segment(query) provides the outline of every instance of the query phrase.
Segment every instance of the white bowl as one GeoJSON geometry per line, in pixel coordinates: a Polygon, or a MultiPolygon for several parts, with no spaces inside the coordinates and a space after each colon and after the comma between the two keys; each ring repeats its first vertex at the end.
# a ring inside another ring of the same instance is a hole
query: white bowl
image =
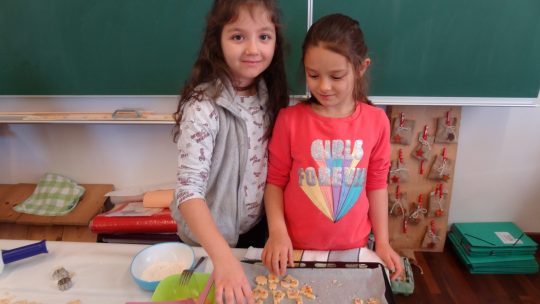
{"type": "Polygon", "coordinates": [[[173,242],[167,242],[158,244],[145,248],[136,254],[131,263],[130,270],[133,279],[142,289],[153,291],[162,279],[173,274],[181,273],[182,270],[192,267],[195,259],[193,248],[183,243],[173,242]]]}

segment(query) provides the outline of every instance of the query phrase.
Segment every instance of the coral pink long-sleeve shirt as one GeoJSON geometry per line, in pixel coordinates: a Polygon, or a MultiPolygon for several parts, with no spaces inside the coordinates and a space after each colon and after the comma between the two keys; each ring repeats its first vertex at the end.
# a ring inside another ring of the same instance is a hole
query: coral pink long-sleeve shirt
{"type": "Polygon", "coordinates": [[[315,113],[308,104],[301,103],[281,110],[278,116],[269,146],[269,164],[267,182],[284,189],[284,214],[289,235],[295,249],[334,250],[356,248],[365,246],[371,229],[371,223],[368,216],[369,204],[365,191],[386,188],[390,160],[389,121],[383,110],[360,102],[352,115],[342,118],[323,117],[315,113]]]}

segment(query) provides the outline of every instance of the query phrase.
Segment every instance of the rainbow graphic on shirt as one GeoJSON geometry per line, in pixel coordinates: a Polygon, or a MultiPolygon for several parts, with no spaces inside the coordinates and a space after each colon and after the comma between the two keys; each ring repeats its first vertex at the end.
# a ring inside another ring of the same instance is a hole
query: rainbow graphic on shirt
{"type": "Polygon", "coordinates": [[[310,151],[312,159],[317,163],[318,168],[313,167],[301,168],[298,169],[298,181],[300,187],[316,207],[328,218],[334,222],[339,221],[354,205],[358,200],[364,188],[366,175],[366,168],[355,168],[362,158],[364,153],[362,146],[363,140],[323,140],[317,139],[312,142],[310,151]]]}

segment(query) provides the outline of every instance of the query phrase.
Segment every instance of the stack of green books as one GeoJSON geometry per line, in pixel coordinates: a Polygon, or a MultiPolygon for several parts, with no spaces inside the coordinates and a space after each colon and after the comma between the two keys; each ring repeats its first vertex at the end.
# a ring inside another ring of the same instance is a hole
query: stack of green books
{"type": "Polygon", "coordinates": [[[451,230],[448,234],[448,238],[456,252],[459,258],[467,267],[471,273],[482,274],[527,274],[539,272],[539,267],[535,257],[535,253],[537,249],[537,244],[512,222],[477,222],[475,223],[456,223],[452,225],[451,230]]]}

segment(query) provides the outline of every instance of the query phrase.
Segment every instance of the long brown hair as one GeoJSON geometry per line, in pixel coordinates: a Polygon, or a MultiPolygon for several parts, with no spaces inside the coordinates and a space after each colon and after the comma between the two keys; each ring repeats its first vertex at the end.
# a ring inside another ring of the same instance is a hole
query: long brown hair
{"type": "MultiPolygon", "coordinates": [[[[355,72],[355,82],[353,92],[353,96],[354,100],[372,104],[367,97],[367,93],[368,87],[366,74],[360,76],[357,71],[361,69],[364,61],[367,57],[368,48],[365,42],[363,33],[357,21],[343,14],[332,14],[323,17],[313,24],[306,35],[302,48],[302,65],[304,62],[304,57],[308,48],[319,46],[346,57],[352,65],[355,72]]],[[[313,96],[306,102],[311,103],[319,103],[313,96]]]]}
{"type": "Polygon", "coordinates": [[[256,84],[261,78],[265,81],[268,91],[267,113],[270,119],[270,125],[265,135],[268,139],[271,134],[277,114],[281,108],[286,107],[289,102],[289,96],[287,86],[284,63],[284,38],[281,31],[280,16],[275,0],[215,0],[212,8],[207,17],[206,27],[202,44],[198,57],[193,67],[189,78],[182,89],[177,109],[174,114],[175,124],[173,131],[173,136],[175,143],[178,138],[182,107],[190,100],[201,100],[204,92],[196,89],[198,85],[218,79],[225,83],[232,79],[229,68],[225,61],[221,44],[221,36],[224,26],[237,18],[241,7],[251,8],[260,5],[267,9],[275,26],[276,34],[276,45],[273,57],[269,67],[254,80],[256,84]]]}

